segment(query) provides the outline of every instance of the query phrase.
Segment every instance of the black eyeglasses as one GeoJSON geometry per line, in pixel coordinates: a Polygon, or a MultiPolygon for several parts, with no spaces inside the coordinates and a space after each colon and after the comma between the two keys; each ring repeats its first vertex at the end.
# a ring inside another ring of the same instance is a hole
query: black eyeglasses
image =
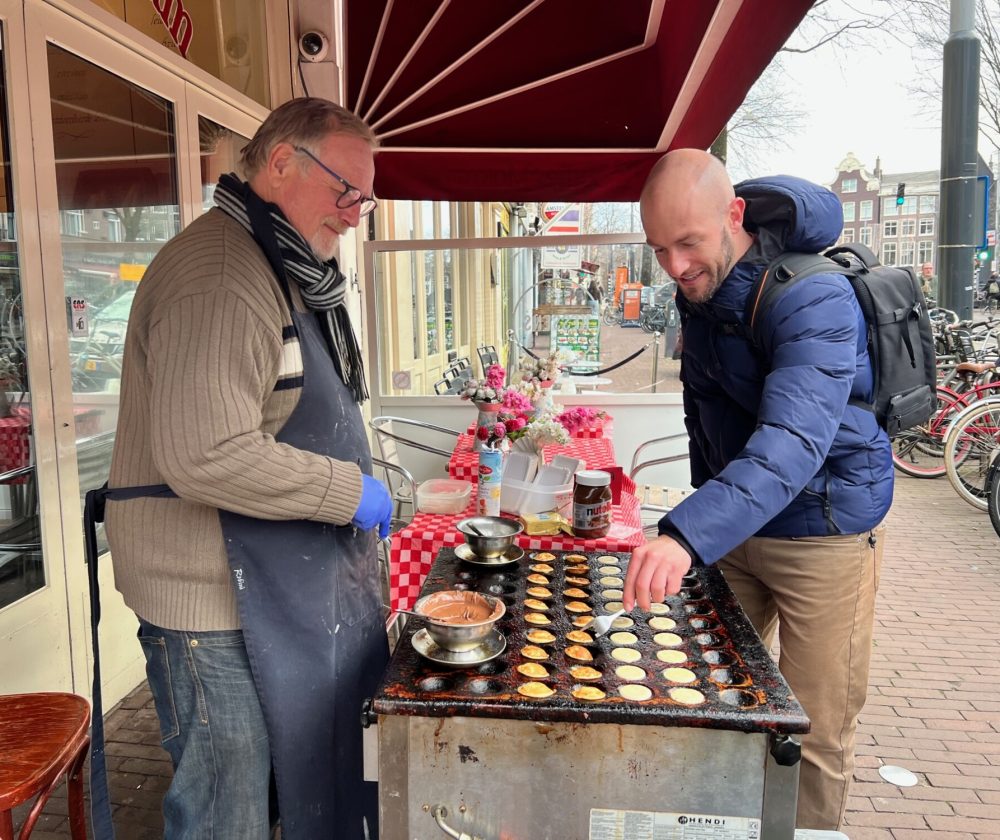
{"type": "Polygon", "coordinates": [[[336,202],[336,206],[344,210],[360,203],[360,213],[362,217],[371,213],[377,206],[377,202],[374,196],[367,196],[341,176],[327,166],[305,147],[294,146],[295,151],[307,156],[322,169],[339,182],[344,188],[336,202]]]}

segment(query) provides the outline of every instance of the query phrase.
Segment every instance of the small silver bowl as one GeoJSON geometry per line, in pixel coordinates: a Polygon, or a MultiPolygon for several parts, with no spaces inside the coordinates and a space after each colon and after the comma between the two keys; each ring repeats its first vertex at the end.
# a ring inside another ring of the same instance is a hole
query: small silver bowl
{"type": "Polygon", "coordinates": [[[481,645],[488,637],[499,619],[505,614],[506,608],[503,602],[495,596],[479,593],[490,605],[492,612],[489,618],[471,623],[451,623],[424,615],[423,609],[431,599],[449,593],[445,591],[431,594],[422,597],[414,604],[413,611],[423,619],[428,633],[434,642],[443,649],[455,652],[469,651],[481,645]]]}
{"type": "Polygon", "coordinates": [[[497,559],[504,555],[513,544],[516,536],[523,531],[523,525],[515,520],[499,517],[476,516],[458,521],[456,527],[463,535],[473,554],[483,559],[497,559]],[[476,534],[467,526],[471,524],[477,528],[483,536],[476,534]]]}

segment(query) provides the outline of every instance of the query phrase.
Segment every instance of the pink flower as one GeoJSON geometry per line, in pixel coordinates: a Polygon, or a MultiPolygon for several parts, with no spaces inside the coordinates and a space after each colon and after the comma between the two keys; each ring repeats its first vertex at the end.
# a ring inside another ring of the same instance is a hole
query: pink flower
{"type": "Polygon", "coordinates": [[[516,432],[524,428],[528,423],[527,419],[523,416],[519,416],[514,419],[514,428],[516,432]]]}
{"type": "Polygon", "coordinates": [[[498,390],[503,388],[506,380],[506,371],[504,367],[498,364],[494,364],[487,368],[486,375],[486,382],[487,386],[498,390]]]}
{"type": "Polygon", "coordinates": [[[499,439],[503,438],[507,434],[507,430],[505,424],[499,421],[493,428],[492,433],[493,437],[499,439]]]}

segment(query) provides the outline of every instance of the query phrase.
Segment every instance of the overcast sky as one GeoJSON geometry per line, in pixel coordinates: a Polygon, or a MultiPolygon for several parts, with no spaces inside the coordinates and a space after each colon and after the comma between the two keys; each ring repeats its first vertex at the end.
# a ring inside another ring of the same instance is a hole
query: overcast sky
{"type": "Polygon", "coordinates": [[[828,45],[808,54],[783,54],[783,61],[800,110],[805,112],[802,130],[791,139],[789,148],[774,148],[761,154],[758,166],[735,173],[738,177],[780,173],[799,175],[824,184],[834,179],[837,165],[851,151],[872,171],[877,156],[881,156],[884,171],[890,173],[940,168],[940,103],[931,108],[906,89],[917,70],[908,47],[884,36],[870,49],[856,49],[849,55],[828,45]]]}

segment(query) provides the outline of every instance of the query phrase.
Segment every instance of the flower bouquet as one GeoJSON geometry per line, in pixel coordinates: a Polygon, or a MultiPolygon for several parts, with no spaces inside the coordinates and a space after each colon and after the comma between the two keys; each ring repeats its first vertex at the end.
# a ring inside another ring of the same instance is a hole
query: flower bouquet
{"type": "Polygon", "coordinates": [[[584,429],[603,424],[607,416],[606,412],[582,406],[564,410],[554,418],[562,425],[571,436],[584,429]]]}
{"type": "Polygon", "coordinates": [[[487,368],[485,378],[481,380],[470,380],[460,395],[461,399],[473,401],[478,410],[477,423],[477,433],[473,448],[477,452],[482,450],[485,445],[485,439],[479,436],[482,429],[495,426],[505,392],[506,371],[504,367],[498,364],[494,364],[487,368]]]}

